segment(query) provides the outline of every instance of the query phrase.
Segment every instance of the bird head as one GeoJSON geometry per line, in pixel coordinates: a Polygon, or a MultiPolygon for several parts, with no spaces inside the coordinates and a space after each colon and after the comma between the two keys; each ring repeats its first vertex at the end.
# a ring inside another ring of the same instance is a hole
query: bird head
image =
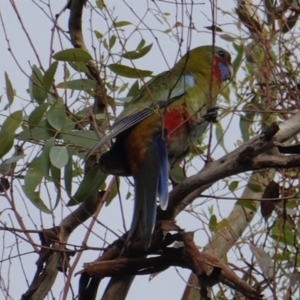
{"type": "Polygon", "coordinates": [[[206,78],[210,78],[212,74],[219,85],[224,81],[232,79],[233,75],[233,70],[231,62],[231,56],[229,52],[217,46],[206,45],[208,46],[201,46],[193,49],[187,52],[187,54],[183,56],[177,64],[179,66],[183,69],[188,70],[193,73],[202,73],[206,78]]]}

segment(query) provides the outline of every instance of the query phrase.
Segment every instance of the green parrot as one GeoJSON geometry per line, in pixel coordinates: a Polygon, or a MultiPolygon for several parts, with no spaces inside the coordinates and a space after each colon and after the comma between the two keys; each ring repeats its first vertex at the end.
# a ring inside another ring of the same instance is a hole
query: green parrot
{"type": "Polygon", "coordinates": [[[100,167],[103,172],[119,176],[133,176],[135,191],[135,200],[133,217],[131,227],[127,237],[127,242],[136,236],[142,239],[145,251],[149,247],[156,220],[156,203],[158,199],[162,209],[166,209],[168,202],[168,187],[169,169],[180,162],[188,153],[193,144],[205,131],[209,123],[204,117],[209,109],[214,107],[223,82],[232,78],[233,74],[230,54],[221,47],[210,46],[201,46],[189,51],[175,64],[173,68],[156,76],[144,85],[133,98],[116,120],[114,124],[104,137],[100,140],[92,151],[102,146],[110,140],[116,138],[110,150],[101,156],[99,162],[100,167]]]}

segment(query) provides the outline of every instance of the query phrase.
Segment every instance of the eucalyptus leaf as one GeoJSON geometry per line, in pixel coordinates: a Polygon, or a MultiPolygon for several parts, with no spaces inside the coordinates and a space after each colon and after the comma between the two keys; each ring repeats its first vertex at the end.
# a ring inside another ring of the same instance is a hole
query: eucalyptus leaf
{"type": "Polygon", "coordinates": [[[7,73],[5,71],[5,79],[6,89],[6,93],[9,104],[9,106],[13,103],[15,92],[15,90],[14,90],[11,82],[7,73]]]}
{"type": "Polygon", "coordinates": [[[66,115],[66,111],[64,103],[62,99],[60,98],[59,97],[51,109],[48,111],[47,116],[47,120],[52,127],[58,131],[61,131],[65,123],[66,115]]]}
{"type": "Polygon", "coordinates": [[[132,23],[128,21],[117,21],[119,22],[114,22],[114,26],[117,27],[122,27],[130,25],[132,25],[132,23]]]}
{"type": "Polygon", "coordinates": [[[9,116],[6,119],[3,124],[1,128],[0,135],[1,146],[0,149],[0,158],[4,156],[7,152],[8,153],[13,146],[15,137],[15,132],[19,127],[20,126],[22,121],[23,115],[21,110],[20,110],[13,113],[9,116]]]}
{"type": "Polygon", "coordinates": [[[128,51],[126,52],[121,56],[127,59],[132,59],[132,60],[141,58],[142,57],[146,55],[151,49],[153,44],[149,44],[149,45],[139,49],[135,51],[128,51]]]}
{"type": "Polygon", "coordinates": [[[96,87],[96,82],[92,80],[88,79],[76,79],[78,80],[65,81],[58,84],[57,83],[57,88],[61,88],[75,90],[79,90],[79,91],[83,90],[89,92],[96,87]]]}
{"type": "Polygon", "coordinates": [[[29,116],[28,121],[29,127],[32,128],[36,127],[38,124],[42,119],[46,111],[49,106],[49,104],[47,103],[43,103],[37,107],[33,110],[29,116]]]}
{"type": "Polygon", "coordinates": [[[138,92],[140,88],[139,87],[139,82],[137,79],[132,85],[129,90],[129,93],[128,91],[127,97],[131,97],[135,96],[138,92]]]}
{"type": "Polygon", "coordinates": [[[105,180],[107,176],[107,174],[103,173],[100,169],[98,165],[94,165],[84,177],[79,186],[76,192],[67,205],[69,206],[76,205],[83,202],[84,201],[96,191],[98,190],[100,186],[105,180]]]}
{"type": "Polygon", "coordinates": [[[56,135],[57,132],[52,128],[46,119],[43,119],[37,126],[32,129],[29,128],[24,130],[18,134],[16,136],[17,139],[22,140],[31,140],[38,141],[42,140],[46,141],[52,137],[56,135]]]}
{"type": "Polygon", "coordinates": [[[51,85],[52,85],[54,81],[54,77],[57,69],[58,63],[57,61],[56,61],[52,63],[49,68],[45,73],[43,77],[43,80],[44,86],[47,92],[51,87],[51,85]]]}
{"type": "Polygon", "coordinates": [[[254,201],[252,200],[239,199],[236,203],[236,205],[240,205],[241,206],[249,209],[253,211],[257,211],[257,206],[256,206],[254,201]]]}
{"type": "Polygon", "coordinates": [[[60,201],[61,197],[61,186],[60,182],[61,178],[61,169],[59,168],[57,168],[53,165],[51,165],[50,168],[51,177],[53,182],[56,189],[56,194],[55,192],[56,197],[56,201],[53,207],[53,209],[56,208],[60,201]]]}
{"type": "Polygon", "coordinates": [[[142,78],[151,76],[152,72],[153,71],[146,70],[142,70],[129,67],[124,65],[118,64],[112,64],[108,65],[108,67],[111,71],[118,75],[125,77],[132,78],[142,78]]]}
{"type": "Polygon", "coordinates": [[[72,189],[73,170],[73,164],[72,155],[74,151],[75,148],[73,147],[69,147],[67,148],[68,152],[69,158],[68,162],[65,167],[64,170],[64,180],[65,188],[68,194],[71,195],[72,189]]]}
{"type": "Polygon", "coordinates": [[[232,64],[234,72],[235,73],[237,72],[239,68],[243,61],[244,55],[244,47],[241,45],[235,44],[234,42],[234,47],[238,54],[234,60],[232,64]]]}
{"type": "Polygon", "coordinates": [[[71,130],[73,131],[65,131],[60,134],[60,138],[64,140],[66,144],[86,149],[92,149],[96,144],[99,140],[97,134],[93,131],[84,130],[86,131],[78,130],[79,131],[73,130],[71,130]]]}
{"type": "Polygon", "coordinates": [[[53,55],[53,58],[59,61],[66,61],[71,62],[69,61],[82,62],[88,62],[88,61],[93,59],[91,55],[86,51],[82,49],[76,48],[71,48],[69,49],[68,49],[60,51],[53,55]]]}
{"type": "Polygon", "coordinates": [[[120,186],[120,182],[118,177],[117,176],[113,184],[112,185],[109,193],[106,200],[106,204],[104,205],[109,206],[113,199],[115,198],[119,191],[120,186]]]}
{"type": "Polygon", "coordinates": [[[22,187],[23,190],[28,199],[41,211],[46,213],[50,213],[51,212],[44,203],[44,202],[40,196],[40,189],[36,190],[41,183],[43,178],[43,173],[41,169],[40,158],[36,158],[34,163],[32,163],[24,178],[24,184],[22,187]]]}
{"type": "Polygon", "coordinates": [[[50,161],[50,150],[54,147],[55,143],[55,140],[52,136],[45,144],[41,155],[40,158],[41,168],[43,175],[46,179],[51,181],[51,178],[49,177],[50,171],[51,162],[50,161]]]}
{"type": "Polygon", "coordinates": [[[216,138],[218,142],[218,144],[222,147],[226,154],[227,153],[228,153],[227,149],[225,148],[224,139],[224,131],[221,124],[219,123],[217,123],[215,127],[216,129],[216,138]]]}
{"type": "Polygon", "coordinates": [[[44,86],[43,80],[43,76],[39,68],[35,65],[34,65],[32,69],[32,75],[30,76],[29,87],[30,94],[32,99],[36,101],[40,104],[44,102],[47,97],[47,92],[44,86]]]}
{"type": "Polygon", "coordinates": [[[68,152],[66,147],[60,146],[55,146],[50,149],[49,157],[50,155],[50,161],[52,165],[59,169],[63,167],[68,163],[69,157],[68,152]]]}

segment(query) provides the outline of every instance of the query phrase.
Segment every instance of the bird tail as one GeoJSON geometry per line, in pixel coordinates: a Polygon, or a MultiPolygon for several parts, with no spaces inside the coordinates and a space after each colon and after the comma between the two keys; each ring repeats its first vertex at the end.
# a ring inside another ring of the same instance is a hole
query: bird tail
{"type": "Polygon", "coordinates": [[[134,175],[135,191],[135,201],[133,217],[130,231],[129,232],[127,240],[131,238],[135,232],[143,239],[144,247],[145,251],[149,248],[153,231],[155,226],[156,218],[156,200],[159,198],[162,209],[166,209],[168,202],[168,159],[166,143],[165,139],[163,139],[160,133],[156,134],[152,142],[147,149],[144,161],[141,165],[138,172],[134,175]]]}

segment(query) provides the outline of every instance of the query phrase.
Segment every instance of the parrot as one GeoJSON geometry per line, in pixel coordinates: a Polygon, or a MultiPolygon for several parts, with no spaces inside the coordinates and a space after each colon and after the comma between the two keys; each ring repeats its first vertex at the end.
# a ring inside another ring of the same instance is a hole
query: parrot
{"type": "Polygon", "coordinates": [[[126,242],[137,236],[141,239],[145,250],[149,249],[156,221],[157,200],[159,200],[161,209],[166,210],[168,203],[168,188],[169,170],[184,159],[192,146],[204,133],[209,123],[205,118],[206,113],[215,106],[217,97],[221,90],[223,82],[232,79],[233,73],[230,54],[222,48],[212,45],[206,45],[189,50],[171,69],[154,77],[144,84],[117,118],[111,128],[90,152],[95,151],[114,138],[116,139],[110,150],[101,155],[99,161],[100,169],[105,173],[120,176],[132,176],[134,183],[134,209],[131,226],[127,237],[126,242]]]}

